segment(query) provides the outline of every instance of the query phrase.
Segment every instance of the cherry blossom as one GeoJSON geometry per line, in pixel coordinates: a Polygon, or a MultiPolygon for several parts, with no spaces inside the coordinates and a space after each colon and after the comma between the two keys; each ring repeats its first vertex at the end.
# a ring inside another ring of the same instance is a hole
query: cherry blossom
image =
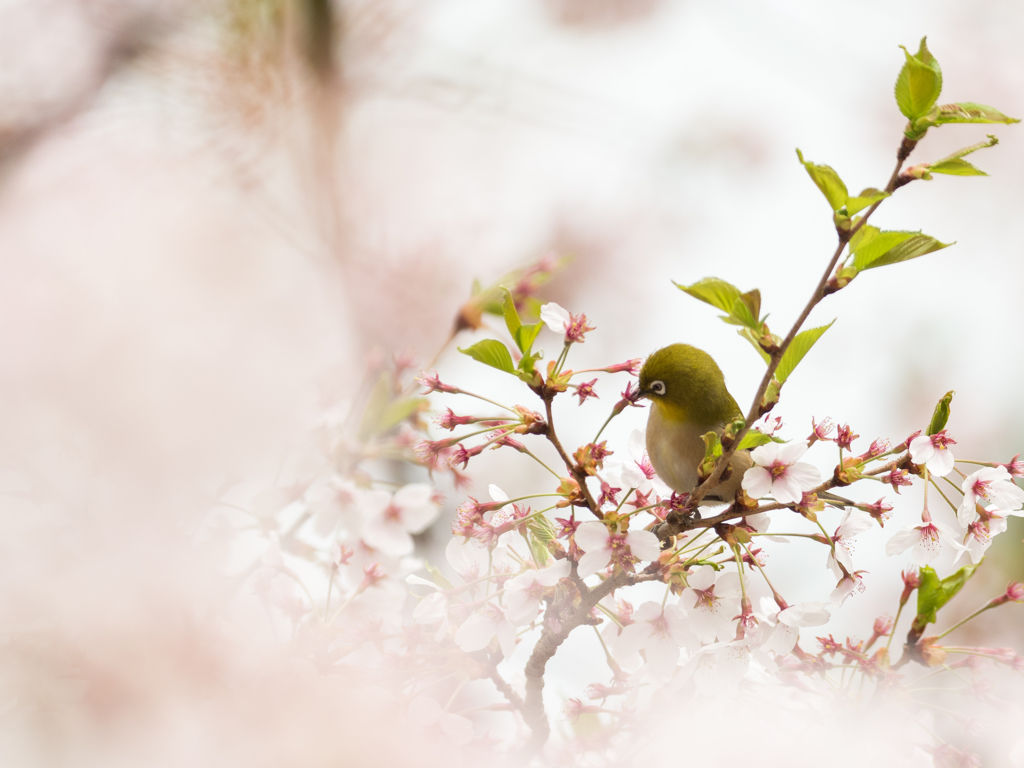
{"type": "Polygon", "coordinates": [[[410,702],[408,708],[408,717],[410,721],[419,726],[427,733],[438,732],[442,733],[458,744],[466,744],[474,738],[474,730],[472,721],[463,716],[445,712],[438,702],[425,694],[421,694],[410,702]]]}
{"type": "Polygon", "coordinates": [[[714,642],[716,638],[727,638],[734,634],[733,618],[739,613],[739,598],[741,593],[739,577],[735,572],[730,571],[717,574],[711,566],[703,565],[687,577],[687,587],[683,592],[679,602],[689,611],[690,628],[702,643],[714,642]]]}
{"type": "Polygon", "coordinates": [[[992,504],[1001,509],[1013,514],[1010,510],[1018,510],[1024,502],[1024,491],[1013,482],[1012,477],[1005,467],[984,467],[966,477],[962,485],[964,497],[957,511],[957,518],[963,527],[978,519],[976,505],[981,502],[992,504]]]}
{"type": "Polygon", "coordinates": [[[673,604],[662,606],[656,602],[645,602],[632,614],[633,623],[623,628],[614,645],[614,656],[627,666],[635,666],[639,651],[643,650],[650,671],[655,678],[664,679],[670,676],[679,659],[680,647],[692,642],[685,620],[686,613],[680,606],[673,604]]]}
{"type": "Polygon", "coordinates": [[[791,606],[766,617],[767,621],[762,626],[769,628],[760,649],[782,655],[786,655],[792,651],[799,637],[799,628],[825,625],[832,617],[824,602],[806,602],[791,606]],[[770,622],[774,619],[774,625],[770,622]]]}
{"type": "Polygon", "coordinates": [[[550,330],[556,333],[564,334],[566,342],[583,342],[586,332],[594,330],[594,326],[588,326],[585,314],[573,315],[556,303],[550,302],[542,305],[540,312],[540,318],[550,330]]]}
{"type": "Polygon", "coordinates": [[[518,626],[528,624],[536,618],[541,601],[550,588],[557,584],[559,580],[569,576],[571,564],[568,559],[563,559],[548,567],[540,570],[529,570],[509,580],[504,586],[506,614],[513,625],[518,626]]]}
{"type": "Polygon", "coordinates": [[[367,521],[362,532],[362,538],[370,546],[392,556],[403,556],[413,553],[414,543],[410,534],[420,533],[436,520],[441,509],[434,499],[434,490],[429,484],[417,483],[404,486],[393,495],[383,491],[368,491],[363,498],[363,514],[367,521]]]}
{"type": "Polygon", "coordinates": [[[864,584],[862,574],[866,571],[854,571],[840,579],[840,580],[830,596],[830,603],[832,607],[840,606],[851,596],[855,593],[860,593],[864,592],[866,588],[864,584]]]}
{"type": "Polygon", "coordinates": [[[936,476],[946,476],[954,467],[954,457],[948,446],[957,443],[946,433],[945,429],[933,435],[921,435],[913,439],[908,446],[913,462],[925,465],[930,473],[936,476]]]}
{"type": "Polygon", "coordinates": [[[503,608],[495,603],[488,602],[469,616],[458,629],[454,636],[455,643],[462,650],[468,652],[483,650],[496,638],[505,659],[510,656],[515,646],[515,630],[506,616],[503,608]]]}
{"type": "Polygon", "coordinates": [[[613,563],[631,571],[635,561],[649,561],[657,559],[660,552],[660,545],[657,537],[649,531],[632,531],[625,534],[611,532],[603,522],[585,522],[577,529],[574,535],[575,542],[585,553],[578,563],[578,574],[581,579],[598,572],[613,563]]]}
{"type": "Polygon", "coordinates": [[[742,482],[742,487],[752,498],[760,498],[770,493],[780,504],[792,504],[800,501],[805,491],[811,491],[820,481],[820,473],[812,464],[797,462],[809,448],[806,442],[797,442],[782,444],[772,442],[758,447],[751,451],[751,457],[756,464],[745,472],[742,482]]]}
{"type": "Polygon", "coordinates": [[[851,539],[858,534],[866,532],[874,526],[870,515],[855,509],[847,509],[840,524],[836,529],[832,539],[835,545],[834,552],[830,550],[827,559],[827,565],[832,571],[838,580],[844,576],[842,566],[848,573],[854,569],[852,558],[853,545],[851,539]]]}
{"type": "Polygon", "coordinates": [[[952,541],[955,533],[947,526],[930,520],[923,520],[921,525],[904,528],[896,533],[888,542],[885,549],[887,555],[892,556],[899,554],[913,546],[912,554],[915,564],[920,567],[929,564],[937,557],[941,549],[942,538],[952,541]]]}
{"type": "Polygon", "coordinates": [[[1007,521],[1004,513],[994,506],[988,506],[985,511],[984,519],[978,519],[968,524],[963,543],[953,540],[952,544],[959,551],[954,561],[954,566],[967,553],[974,564],[980,563],[995,536],[1007,530],[1007,521]]]}

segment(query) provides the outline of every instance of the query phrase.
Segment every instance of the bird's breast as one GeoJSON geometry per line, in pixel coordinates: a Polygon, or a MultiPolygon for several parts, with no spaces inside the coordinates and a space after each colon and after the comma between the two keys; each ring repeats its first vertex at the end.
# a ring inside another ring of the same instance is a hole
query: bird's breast
{"type": "Polygon", "coordinates": [[[670,487],[677,492],[690,492],[697,484],[697,468],[704,455],[704,444],[701,436],[709,430],[702,430],[694,424],[670,419],[661,405],[654,402],[650,411],[646,435],[646,445],[650,460],[659,477],[670,487]]]}

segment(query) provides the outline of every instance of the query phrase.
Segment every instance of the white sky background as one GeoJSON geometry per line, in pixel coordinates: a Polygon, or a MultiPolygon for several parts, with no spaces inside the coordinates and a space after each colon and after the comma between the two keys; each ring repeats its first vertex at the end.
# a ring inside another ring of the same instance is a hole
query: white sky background
{"type": "MultiPolygon", "coordinates": [[[[201,14],[182,15],[163,55],[121,71],[80,115],[36,144],[7,174],[0,189],[0,251],[3,267],[7,407],[41,457],[69,433],[150,466],[167,455],[193,473],[275,467],[281,447],[311,419],[325,371],[349,372],[373,342],[432,355],[475,275],[486,281],[553,248],[575,252],[576,261],[551,294],[599,327],[574,354],[574,367],[622,361],[680,340],[712,352],[744,410],[762,372],[757,356],[713,311],[672,287],[712,275],[761,291],[772,329],[783,335],[810,293],[835,244],[828,208],[794,155],[834,166],[853,191],[887,181],[904,123],[891,94],[903,52],[925,34],[945,73],[942,101],[978,101],[1024,117],[1023,9],[1013,2],[660,2],[644,18],[601,28],[559,25],[541,0],[454,0],[390,5],[394,31],[365,67],[358,59],[337,164],[344,231],[339,247],[324,238],[309,204],[309,156],[301,146],[302,126],[283,117],[265,134],[250,135],[221,113],[202,66],[213,38],[201,14]],[[212,446],[205,438],[210,419],[219,419],[212,446]],[[53,430],[39,438],[40,418],[53,430]]],[[[922,230],[956,246],[910,263],[866,273],[814,312],[810,326],[840,318],[790,381],[779,408],[786,438],[807,435],[811,415],[852,422],[865,447],[878,435],[898,441],[926,424],[936,399],[955,388],[951,431],[959,440],[957,455],[1005,460],[1021,447],[1021,250],[1017,212],[1024,201],[1024,133],[1020,126],[949,126],[930,134],[912,157],[918,163],[996,133],[1003,143],[971,158],[990,178],[939,177],[904,188],[872,220],[882,228],[922,230]]],[[[822,552],[796,542],[770,560],[797,599],[823,599],[832,587],[822,552]]],[[[90,55],[80,53],[2,81],[7,125],[42,84],[81,72],[90,55]]],[[[529,404],[530,394],[453,352],[440,362],[441,375],[529,404]]],[[[490,481],[516,496],[542,476],[507,468],[505,456],[490,454],[471,463],[478,497],[490,481]]],[[[908,560],[879,558],[888,529],[860,536],[856,562],[885,587],[908,560]]],[[[560,414],[572,444],[588,439],[621,388],[597,387],[603,400],[560,414]]],[[[645,416],[633,411],[606,434],[619,444],[645,416]]],[[[917,509],[908,493],[893,522],[909,524],[917,509]]],[[[813,454],[828,473],[835,457],[820,450],[813,454]]]]}

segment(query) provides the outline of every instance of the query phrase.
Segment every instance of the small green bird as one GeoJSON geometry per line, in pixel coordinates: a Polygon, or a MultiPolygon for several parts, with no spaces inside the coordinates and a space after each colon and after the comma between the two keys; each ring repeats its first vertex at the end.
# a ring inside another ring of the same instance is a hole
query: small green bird
{"type": "MultiPolygon", "coordinates": [[[[648,357],[639,375],[640,394],[652,402],[646,433],[646,446],[650,461],[658,475],[673,490],[683,493],[692,491],[698,481],[697,469],[705,455],[704,434],[713,431],[721,435],[726,425],[744,416],[735,400],[727,390],[722,372],[711,356],[701,350],[687,344],[673,344],[656,351],[648,357]]],[[[702,505],[719,505],[733,502],[745,472],[753,463],[748,449],[736,453],[730,461],[731,474],[727,471],[724,479],[711,489],[701,502],[702,505]]]]}

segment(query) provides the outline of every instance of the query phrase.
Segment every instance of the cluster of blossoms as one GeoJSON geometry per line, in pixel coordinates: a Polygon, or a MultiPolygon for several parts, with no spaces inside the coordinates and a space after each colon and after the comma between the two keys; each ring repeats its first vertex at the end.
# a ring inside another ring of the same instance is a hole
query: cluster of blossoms
{"type": "Polygon", "coordinates": [[[458,744],[461,762],[484,764],[497,754],[562,763],[635,764],[659,714],[725,695],[791,692],[786,705],[813,714],[827,698],[864,708],[891,692],[934,712],[922,725],[918,754],[935,767],[978,764],[961,713],[969,706],[1000,710],[985,665],[1021,670],[1024,660],[1012,649],[950,644],[945,638],[985,611],[1024,600],[1024,586],[1015,582],[959,622],[932,636],[926,630],[972,577],[992,540],[1024,506],[1023,462],[956,461],[947,425],[951,392],[939,402],[927,429],[895,445],[879,438],[858,454],[853,427],[813,421],[810,436],[786,439],[780,419],[770,416],[787,378],[829,326],[801,331],[800,326],[820,301],[847,286],[860,272],[920,256],[946,246],[919,232],[882,232],[866,222],[882,200],[910,182],[973,168],[962,157],[995,142],[976,145],[935,163],[902,168],[921,136],[944,122],[1014,122],[991,108],[975,104],[938,106],[939,68],[923,42],[897,80],[896,99],[909,121],[888,186],[851,196],[833,168],[799,160],[829,202],[840,244],[800,318],[785,340],[771,332],[761,314],[761,295],[711,277],[680,289],[717,309],[759,353],[767,368],[747,416],[704,435],[706,450],[694,488],[674,493],[658,478],[639,429],[623,442],[601,437],[610,422],[642,404],[639,383],[628,380],[592,440],[568,442],[555,423],[555,402],[594,408],[605,376],[637,376],[641,360],[579,370],[568,368],[570,353],[596,329],[585,315],[538,301],[535,294],[557,265],[551,258],[478,290],[458,312],[452,336],[485,330],[484,315],[503,317],[508,334],[491,334],[459,351],[517,381],[528,404],[507,405],[423,372],[418,395],[409,391],[404,359],[369,383],[364,415],[335,419],[325,430],[326,470],[253,502],[270,546],[248,576],[257,593],[291,623],[293,640],[325,671],[344,669],[359,681],[387,679],[408,723],[458,744]],[[893,518],[893,504],[846,499],[871,483],[924,489],[920,520],[893,533],[884,548],[891,557],[911,550],[915,566],[904,569],[895,616],[879,615],[861,635],[838,639],[825,627],[848,600],[867,590],[867,569],[857,568],[856,539],[893,518]],[[446,472],[457,490],[470,484],[469,467],[485,450],[535,464],[546,483],[513,499],[492,483],[487,502],[470,496],[456,509],[445,553],[449,574],[416,557],[414,539],[440,516],[440,498],[427,482],[412,482],[388,463],[416,463],[432,482],[446,472]],[[564,704],[567,720],[590,719],[589,728],[563,732],[553,746],[545,692],[549,662],[580,628],[592,627],[599,664],[564,704]],[[789,602],[785,571],[769,572],[769,548],[799,542],[823,545],[828,584],[808,600],[789,602]],[[705,518],[699,510],[741,450],[751,458],[734,498],[705,518]],[[431,393],[474,403],[487,413],[439,412],[433,423],[449,435],[431,438],[422,416],[431,393]],[[803,459],[814,445],[839,451],[830,476],[803,459]],[[931,565],[945,548],[971,561],[943,578],[931,565]],[[562,351],[547,363],[535,343],[545,328],[556,335],[562,351]],[[938,702],[913,700],[916,691],[939,691],[938,702]],[[313,589],[306,582],[318,574],[327,588],[313,589]]]}

